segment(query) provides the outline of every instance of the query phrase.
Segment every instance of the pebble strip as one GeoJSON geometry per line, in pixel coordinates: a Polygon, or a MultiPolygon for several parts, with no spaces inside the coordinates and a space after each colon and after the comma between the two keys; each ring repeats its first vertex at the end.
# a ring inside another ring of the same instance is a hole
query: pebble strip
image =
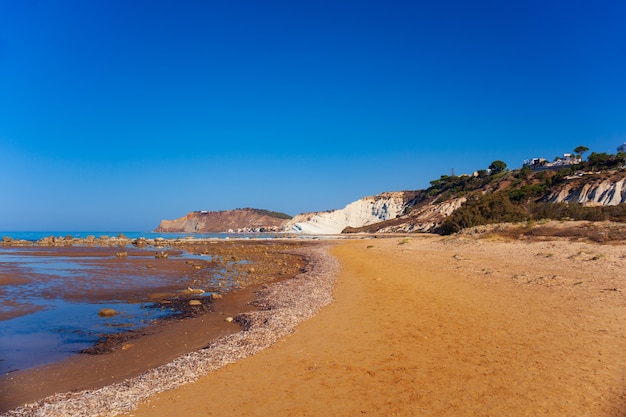
{"type": "Polygon", "coordinates": [[[328,245],[315,245],[301,248],[292,252],[308,257],[308,263],[304,272],[293,278],[266,286],[258,292],[254,302],[261,310],[238,315],[235,319],[244,328],[240,332],[217,339],[201,350],[187,354],[134,378],[95,390],[57,394],[38,402],[22,406],[2,415],[13,416],[111,416],[131,412],[139,403],[160,392],[170,390],[195,381],[199,378],[226,365],[250,356],[270,346],[285,336],[294,332],[298,324],[311,317],[322,308],[333,301],[332,292],[340,268],[338,261],[328,253],[328,245]]]}

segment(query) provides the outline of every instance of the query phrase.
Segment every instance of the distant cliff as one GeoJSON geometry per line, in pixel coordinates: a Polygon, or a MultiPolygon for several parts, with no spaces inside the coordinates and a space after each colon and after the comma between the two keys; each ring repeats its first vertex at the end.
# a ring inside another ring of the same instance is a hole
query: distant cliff
{"type": "Polygon", "coordinates": [[[608,220],[626,223],[626,168],[602,169],[582,165],[585,169],[568,169],[536,171],[526,169],[489,173],[485,170],[477,171],[474,175],[444,176],[431,182],[431,188],[414,191],[388,192],[359,199],[340,209],[299,214],[293,218],[284,214],[255,209],[241,209],[217,212],[193,212],[179,219],[162,221],[156,231],[195,233],[239,231],[267,231],[323,235],[346,233],[403,233],[418,232],[453,233],[469,227],[495,223],[518,222],[542,219],[608,220]]]}
{"type": "Polygon", "coordinates": [[[291,216],[281,213],[264,210],[249,208],[222,211],[194,211],[180,218],[172,220],[162,220],[160,224],[155,230],[156,232],[185,233],[211,233],[234,232],[251,232],[280,231],[287,220],[291,219],[291,216]]]}
{"type": "Polygon", "coordinates": [[[514,222],[542,219],[610,220],[622,222],[626,220],[626,169],[614,169],[597,172],[582,172],[554,171],[534,172],[530,170],[515,170],[494,175],[445,177],[431,182],[431,187],[416,192],[416,196],[406,204],[402,213],[390,219],[357,227],[347,227],[343,233],[383,233],[436,232],[444,234],[453,233],[468,227],[493,223],[514,222]]]}
{"type": "Polygon", "coordinates": [[[320,212],[304,213],[296,216],[284,225],[284,231],[308,234],[340,234],[346,227],[361,227],[395,218],[402,213],[407,202],[415,196],[415,192],[388,192],[377,195],[365,197],[349,204],[341,209],[320,212]]]}

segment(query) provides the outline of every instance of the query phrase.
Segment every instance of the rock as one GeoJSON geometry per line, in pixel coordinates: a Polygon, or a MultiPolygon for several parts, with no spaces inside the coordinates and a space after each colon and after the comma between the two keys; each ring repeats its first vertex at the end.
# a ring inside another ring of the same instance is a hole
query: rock
{"type": "Polygon", "coordinates": [[[603,179],[592,176],[588,176],[583,180],[574,180],[567,183],[557,190],[552,192],[548,198],[549,202],[569,202],[590,205],[611,206],[615,206],[626,202],[626,179],[615,176],[612,178],[603,179]]]}
{"type": "Polygon", "coordinates": [[[132,242],[133,245],[138,247],[142,247],[147,245],[147,240],[143,237],[139,237],[141,238],[134,239],[132,242]]]}
{"type": "Polygon", "coordinates": [[[226,316],[225,321],[230,323],[234,321],[234,318],[232,317],[227,317],[226,316]]]}
{"type": "Polygon", "coordinates": [[[222,295],[216,293],[212,293],[211,296],[212,299],[221,299],[222,297],[222,295]]]}
{"type": "Polygon", "coordinates": [[[347,227],[361,227],[395,218],[402,213],[407,202],[414,195],[409,192],[388,192],[377,195],[365,197],[349,204],[342,209],[323,212],[303,213],[296,216],[285,224],[285,231],[308,234],[339,234],[347,227]]]}
{"type": "Polygon", "coordinates": [[[190,306],[198,306],[202,305],[202,302],[200,300],[192,299],[194,300],[190,300],[189,303],[190,306]]]}
{"type": "Polygon", "coordinates": [[[119,312],[113,309],[109,308],[102,308],[98,313],[99,316],[102,317],[112,317],[117,315],[120,314],[119,312]]]}

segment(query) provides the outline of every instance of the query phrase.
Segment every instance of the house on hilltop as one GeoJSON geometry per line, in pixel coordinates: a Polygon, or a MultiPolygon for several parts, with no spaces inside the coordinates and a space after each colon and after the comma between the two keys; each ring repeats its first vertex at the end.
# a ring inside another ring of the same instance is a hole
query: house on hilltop
{"type": "Polygon", "coordinates": [[[528,167],[532,169],[539,169],[546,165],[549,162],[544,158],[532,158],[525,160],[523,163],[523,167],[528,167]]]}
{"type": "Polygon", "coordinates": [[[549,162],[544,158],[533,158],[525,160],[522,167],[527,167],[531,169],[536,171],[549,170],[556,170],[564,168],[569,167],[580,162],[580,157],[574,154],[564,153],[562,157],[556,157],[554,162],[549,162]]]}

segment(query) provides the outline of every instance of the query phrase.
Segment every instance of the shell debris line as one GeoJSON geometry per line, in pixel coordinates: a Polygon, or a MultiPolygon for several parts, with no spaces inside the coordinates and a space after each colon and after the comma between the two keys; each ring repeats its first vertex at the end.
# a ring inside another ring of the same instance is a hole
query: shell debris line
{"type": "Polygon", "coordinates": [[[309,261],[303,272],[293,278],[267,285],[260,290],[253,303],[261,310],[238,314],[233,320],[242,325],[242,331],[217,339],[201,350],[184,355],[167,364],[155,368],[137,377],[98,389],[57,394],[38,402],[25,405],[3,414],[8,417],[27,416],[39,417],[74,416],[114,416],[118,414],[131,412],[139,403],[160,392],[170,390],[195,381],[199,378],[228,364],[238,361],[261,351],[294,331],[298,324],[311,317],[322,308],[333,301],[332,292],[340,267],[338,261],[328,253],[328,244],[296,248],[292,253],[305,256],[309,261]]]}

